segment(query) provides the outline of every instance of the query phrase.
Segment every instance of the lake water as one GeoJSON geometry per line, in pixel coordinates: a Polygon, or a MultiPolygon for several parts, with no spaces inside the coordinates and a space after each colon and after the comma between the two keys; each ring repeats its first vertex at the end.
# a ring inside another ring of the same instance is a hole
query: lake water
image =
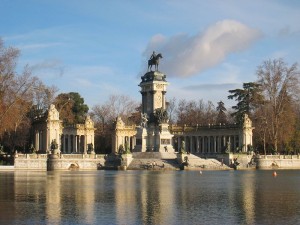
{"type": "Polygon", "coordinates": [[[55,172],[0,172],[0,224],[104,224],[225,224],[300,224],[300,171],[277,171],[277,177],[272,176],[273,171],[205,171],[201,174],[197,171],[167,171],[163,172],[147,171],[93,171],[89,172],[79,171],[55,172]]]}

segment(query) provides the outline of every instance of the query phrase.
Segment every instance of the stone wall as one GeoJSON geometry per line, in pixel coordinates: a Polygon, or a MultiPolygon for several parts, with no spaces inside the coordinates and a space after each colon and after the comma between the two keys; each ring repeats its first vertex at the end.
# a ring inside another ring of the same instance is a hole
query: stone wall
{"type": "Polygon", "coordinates": [[[255,158],[256,166],[257,169],[300,169],[300,159],[299,155],[269,155],[265,156],[258,156],[255,158]]]}
{"type": "Polygon", "coordinates": [[[105,164],[105,160],[104,155],[88,154],[64,154],[58,155],[34,154],[28,154],[24,155],[19,155],[15,158],[15,162],[14,166],[15,170],[61,170],[79,169],[80,170],[94,170],[101,169],[105,164]]]}
{"type": "Polygon", "coordinates": [[[46,171],[47,169],[47,154],[19,154],[15,159],[14,166],[15,170],[41,170],[46,171]]]}

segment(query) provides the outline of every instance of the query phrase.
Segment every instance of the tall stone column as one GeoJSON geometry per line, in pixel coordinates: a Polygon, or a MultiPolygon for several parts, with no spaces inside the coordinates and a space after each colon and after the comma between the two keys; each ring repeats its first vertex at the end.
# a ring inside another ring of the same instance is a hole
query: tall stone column
{"type": "Polygon", "coordinates": [[[218,139],[218,143],[217,152],[221,152],[221,137],[219,136],[217,136],[218,139]]]}
{"type": "Polygon", "coordinates": [[[199,153],[199,136],[196,136],[196,152],[199,153]]]}
{"type": "Polygon", "coordinates": [[[166,105],[165,98],[166,91],[162,91],[162,108],[165,109],[166,109],[166,105]]]}
{"type": "Polygon", "coordinates": [[[234,135],[233,138],[233,152],[235,152],[237,147],[236,144],[236,135],[234,135]]]}
{"type": "Polygon", "coordinates": [[[39,149],[39,131],[36,131],[35,136],[35,150],[38,151],[39,149]]]}
{"type": "Polygon", "coordinates": [[[75,138],[74,143],[75,141],[74,146],[74,150],[77,154],[78,144],[78,135],[75,135],[75,138]]]}
{"type": "Polygon", "coordinates": [[[214,142],[214,153],[218,152],[216,151],[217,147],[217,137],[215,136],[213,136],[214,142]]]}
{"type": "Polygon", "coordinates": [[[71,143],[72,139],[71,141],[71,135],[68,135],[68,148],[66,152],[66,153],[70,153],[71,151],[71,143]]]}
{"type": "Polygon", "coordinates": [[[87,154],[87,137],[88,136],[84,135],[84,154],[87,154]]]}
{"type": "Polygon", "coordinates": [[[48,128],[47,131],[47,135],[46,133],[47,138],[46,143],[46,152],[47,152],[51,149],[50,146],[50,132],[48,128]]]}
{"type": "Polygon", "coordinates": [[[82,153],[81,144],[81,135],[79,135],[78,138],[78,152],[81,153],[82,153]]]}
{"type": "Polygon", "coordinates": [[[151,108],[153,111],[151,112],[154,112],[155,108],[155,95],[156,91],[151,91],[150,93],[152,96],[151,100],[152,98],[151,102],[152,100],[152,104],[151,108]]]}
{"type": "Polygon", "coordinates": [[[140,92],[142,96],[142,113],[147,113],[147,100],[146,102],[147,98],[147,92],[140,91],[142,92],[140,92]]]}
{"type": "Polygon", "coordinates": [[[178,145],[178,150],[177,148],[178,152],[180,152],[181,146],[181,138],[182,137],[178,136],[178,141],[177,139],[178,143],[177,141],[178,145]]]}

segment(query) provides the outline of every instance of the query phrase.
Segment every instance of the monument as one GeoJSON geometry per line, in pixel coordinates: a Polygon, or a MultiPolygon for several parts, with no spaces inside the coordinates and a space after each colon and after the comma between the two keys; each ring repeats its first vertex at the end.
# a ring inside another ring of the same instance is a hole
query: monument
{"type": "Polygon", "coordinates": [[[141,87],[142,103],[141,121],[140,126],[137,127],[136,140],[136,145],[133,152],[175,152],[172,144],[172,139],[173,135],[169,131],[169,121],[167,112],[166,107],[166,102],[165,98],[167,85],[169,84],[166,80],[166,75],[158,70],[159,60],[162,56],[160,53],[156,55],[154,51],[152,55],[148,62],[148,70],[141,78],[142,82],[138,85],[141,87]],[[153,65],[156,67],[154,71],[151,70],[153,65]]]}

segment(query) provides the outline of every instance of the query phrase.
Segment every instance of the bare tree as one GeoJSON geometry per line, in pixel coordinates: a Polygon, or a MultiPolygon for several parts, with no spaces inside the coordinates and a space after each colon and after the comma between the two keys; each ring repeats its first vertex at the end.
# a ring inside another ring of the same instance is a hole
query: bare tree
{"type": "Polygon", "coordinates": [[[125,123],[129,122],[129,118],[132,113],[136,112],[136,109],[139,108],[139,104],[133,100],[129,96],[123,95],[111,95],[107,101],[103,104],[95,105],[92,109],[91,115],[95,122],[95,127],[97,128],[96,133],[96,137],[95,141],[101,149],[96,150],[99,152],[109,153],[111,149],[111,134],[114,122],[117,116],[120,116],[125,123]]]}
{"type": "Polygon", "coordinates": [[[6,143],[6,147],[10,148],[10,150],[14,150],[15,146],[24,146],[25,138],[29,131],[31,124],[28,115],[33,105],[38,102],[36,97],[39,90],[48,91],[48,101],[51,101],[50,96],[52,92],[51,88],[47,88],[37,77],[32,76],[32,72],[29,66],[25,66],[21,73],[17,73],[16,70],[17,60],[19,56],[19,50],[12,47],[6,47],[0,38],[0,125],[0,138],[2,143],[6,143]]]}
{"type": "Polygon", "coordinates": [[[169,121],[171,124],[175,122],[174,121],[177,119],[173,117],[176,117],[175,113],[176,107],[176,99],[174,96],[173,98],[166,102],[168,115],[169,115],[169,121]]]}
{"type": "Polygon", "coordinates": [[[217,116],[216,110],[212,102],[208,101],[207,103],[204,103],[202,99],[197,102],[193,100],[189,101],[184,100],[180,100],[176,109],[177,119],[177,123],[180,124],[194,125],[199,124],[204,125],[211,124],[215,123],[216,119],[216,114],[217,116]]]}
{"type": "Polygon", "coordinates": [[[267,118],[268,130],[269,136],[275,152],[279,151],[278,150],[278,144],[285,139],[288,139],[289,133],[286,133],[283,128],[294,123],[291,121],[286,121],[286,115],[292,115],[293,111],[291,105],[296,98],[298,98],[299,90],[299,77],[300,73],[296,64],[289,66],[281,59],[271,60],[265,61],[259,66],[257,71],[258,81],[263,91],[264,99],[266,100],[265,107],[269,107],[267,118]]]}

